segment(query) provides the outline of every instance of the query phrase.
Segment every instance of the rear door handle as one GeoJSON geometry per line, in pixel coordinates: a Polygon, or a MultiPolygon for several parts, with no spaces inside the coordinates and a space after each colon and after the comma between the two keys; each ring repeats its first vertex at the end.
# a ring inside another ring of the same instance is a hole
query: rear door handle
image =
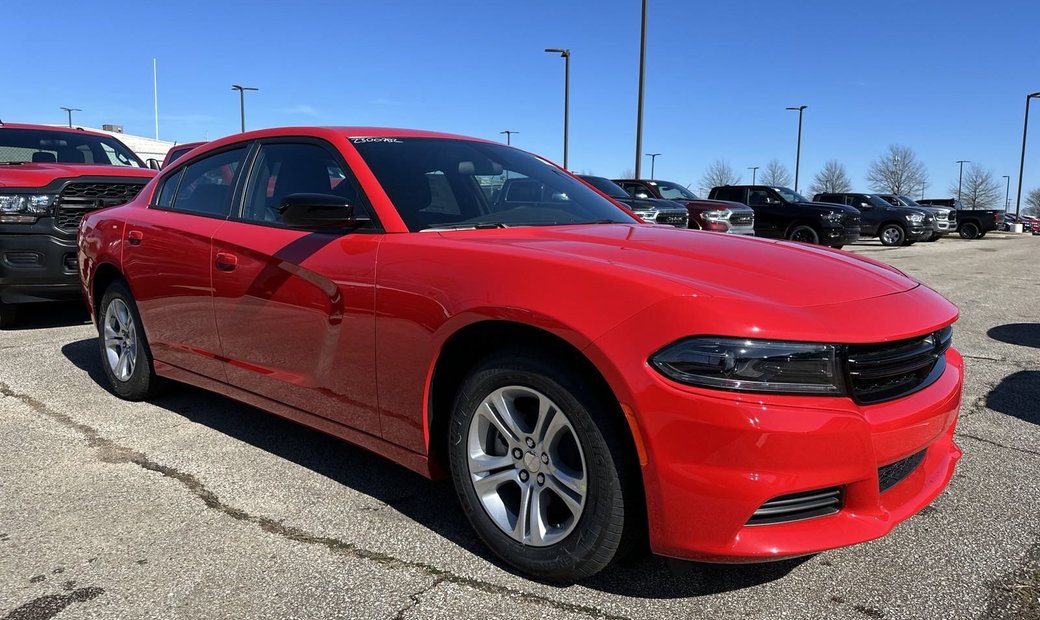
{"type": "Polygon", "coordinates": [[[236,268],[238,263],[237,256],[229,253],[221,252],[217,252],[215,258],[215,265],[218,270],[228,272],[232,271],[236,268]]]}
{"type": "Polygon", "coordinates": [[[127,237],[127,241],[132,245],[139,245],[143,239],[143,233],[138,230],[129,230],[127,237]]]}

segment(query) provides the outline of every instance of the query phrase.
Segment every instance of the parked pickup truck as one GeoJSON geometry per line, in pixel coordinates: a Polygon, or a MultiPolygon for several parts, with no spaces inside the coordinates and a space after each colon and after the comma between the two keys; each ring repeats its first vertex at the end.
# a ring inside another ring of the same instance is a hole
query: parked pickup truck
{"type": "Polygon", "coordinates": [[[162,168],[171,165],[176,160],[196,147],[205,143],[205,142],[200,141],[198,142],[193,142],[178,144],[170,148],[165,157],[162,163],[162,168]]]}
{"type": "Polygon", "coordinates": [[[815,203],[811,202],[789,188],[760,185],[732,185],[712,188],[708,198],[736,202],[750,206],[755,211],[755,232],[757,236],[786,239],[838,248],[858,240],[861,232],[861,213],[856,209],[846,205],[815,203]]]}
{"type": "Polygon", "coordinates": [[[672,201],[654,198],[637,198],[630,195],[614,182],[606,178],[579,174],[580,178],[601,192],[626,206],[641,218],[648,222],[670,225],[681,228],[687,228],[689,224],[689,216],[687,208],[683,205],[672,201]]]}
{"type": "Polygon", "coordinates": [[[878,194],[879,197],[894,206],[900,206],[923,210],[933,215],[933,231],[931,236],[921,240],[933,242],[941,238],[956,230],[956,210],[952,208],[932,205],[921,205],[906,195],[878,194]]]}
{"type": "Polygon", "coordinates": [[[156,172],[150,169],[127,147],[110,135],[81,130],[22,124],[0,124],[0,329],[14,323],[17,306],[25,303],[79,298],[80,292],[76,254],[76,231],[83,215],[95,209],[122,204],[131,200],[156,172]]]}
{"type": "Polygon", "coordinates": [[[933,231],[934,216],[922,209],[915,209],[899,206],[894,206],[877,195],[866,193],[819,193],[813,197],[814,202],[842,204],[852,206],[861,212],[861,237],[878,237],[884,246],[893,246],[910,245],[917,241],[931,238],[933,231]]]}
{"type": "Polygon", "coordinates": [[[919,204],[927,206],[939,206],[956,209],[957,216],[957,231],[962,239],[972,239],[983,238],[988,232],[1000,229],[1003,223],[1005,210],[973,209],[965,209],[958,199],[953,198],[935,199],[918,199],[919,204]]]}
{"type": "Polygon", "coordinates": [[[613,181],[621,186],[627,193],[636,198],[657,198],[671,200],[683,205],[688,211],[691,228],[745,235],[755,235],[754,219],[755,215],[754,211],[739,203],[714,200],[704,200],[678,183],[657,180],[617,179],[613,181]]]}

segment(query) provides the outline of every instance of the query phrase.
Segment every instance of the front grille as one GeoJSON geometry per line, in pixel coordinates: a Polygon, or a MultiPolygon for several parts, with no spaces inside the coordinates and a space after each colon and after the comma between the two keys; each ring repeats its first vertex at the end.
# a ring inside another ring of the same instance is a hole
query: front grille
{"type": "Polygon", "coordinates": [[[787,522],[835,514],[841,510],[843,499],[843,487],[832,487],[776,497],[764,503],[748,520],[747,525],[761,525],[787,522]]]}
{"type": "Polygon", "coordinates": [[[858,215],[849,214],[845,214],[842,218],[842,225],[849,227],[854,227],[858,228],[861,224],[861,217],[858,215]]]}
{"type": "Polygon", "coordinates": [[[657,217],[655,221],[660,224],[665,224],[677,227],[684,228],[688,226],[688,214],[678,213],[674,214],[658,213],[657,217]]]}
{"type": "Polygon", "coordinates": [[[920,465],[924,458],[926,450],[922,450],[914,454],[901,460],[882,467],[878,469],[879,492],[883,493],[891,488],[906,478],[920,465]]]}
{"type": "Polygon", "coordinates": [[[729,221],[732,226],[748,226],[753,225],[754,219],[754,214],[734,214],[730,217],[729,221]]]}
{"type": "Polygon", "coordinates": [[[929,385],[940,376],[945,367],[944,354],[952,339],[952,327],[947,327],[942,330],[919,337],[890,343],[848,346],[847,360],[849,384],[853,398],[861,404],[875,403],[893,399],[909,394],[929,385]]]}
{"type": "Polygon", "coordinates": [[[55,219],[55,226],[61,230],[72,231],[77,228],[81,219],[86,213],[101,208],[115,206],[128,202],[134,198],[144,185],[144,183],[115,183],[93,182],[78,182],[67,184],[59,194],[55,219]]]}

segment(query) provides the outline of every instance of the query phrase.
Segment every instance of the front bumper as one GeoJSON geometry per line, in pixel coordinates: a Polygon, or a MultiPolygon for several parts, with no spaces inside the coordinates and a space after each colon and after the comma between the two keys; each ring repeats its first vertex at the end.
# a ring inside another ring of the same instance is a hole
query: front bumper
{"type": "Polygon", "coordinates": [[[7,225],[0,232],[0,301],[10,304],[77,299],[81,296],[77,271],[75,239],[40,231],[9,232],[16,225],[7,225]]]}
{"type": "Polygon", "coordinates": [[[930,225],[923,225],[919,226],[911,226],[908,230],[908,235],[912,241],[918,241],[928,239],[933,235],[934,228],[930,225]]]}
{"type": "Polygon", "coordinates": [[[643,476],[658,481],[647,488],[652,548],[657,554],[713,562],[755,562],[793,557],[876,539],[932,502],[949,482],[961,452],[952,440],[961,400],[963,361],[957,350],[949,349],[945,373],[931,385],[911,395],[887,402],[863,407],[844,397],[802,397],[731,393],[700,389],[672,383],[646,366],[653,387],[639,397],[641,433],[649,459],[643,476]],[[843,507],[836,514],[777,524],[748,525],[748,520],[768,499],[837,486],[843,491],[843,507]],[[883,493],[879,490],[878,469],[924,450],[923,460],[906,477],[883,493]]]}
{"type": "Polygon", "coordinates": [[[824,228],[821,232],[821,244],[829,246],[847,245],[858,241],[860,237],[860,228],[839,227],[837,228],[824,228]]]}

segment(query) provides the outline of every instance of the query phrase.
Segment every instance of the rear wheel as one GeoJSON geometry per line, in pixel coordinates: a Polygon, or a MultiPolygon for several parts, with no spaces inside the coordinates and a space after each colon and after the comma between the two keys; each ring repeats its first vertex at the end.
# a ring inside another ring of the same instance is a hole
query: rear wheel
{"type": "Polygon", "coordinates": [[[800,224],[793,227],[788,234],[788,239],[792,241],[813,244],[819,244],[820,240],[819,233],[811,226],[806,224],[800,224]]]}
{"type": "Polygon", "coordinates": [[[15,323],[17,312],[15,305],[0,302],[0,329],[5,329],[11,327],[15,323]]]}
{"type": "Polygon", "coordinates": [[[961,238],[966,239],[975,239],[979,237],[979,227],[975,224],[971,222],[968,222],[961,224],[958,231],[961,238]]]}
{"type": "Polygon", "coordinates": [[[976,238],[979,239],[981,239],[985,237],[988,231],[980,231],[976,238]]]}
{"type": "Polygon", "coordinates": [[[117,280],[106,289],[99,308],[99,343],[103,369],[114,393],[127,400],[142,400],[154,394],[159,383],[155,373],[149,347],[142,328],[139,314],[131,294],[123,282],[117,280]]]}
{"type": "Polygon", "coordinates": [[[898,224],[890,223],[883,226],[879,231],[878,235],[883,245],[888,246],[896,246],[903,245],[907,239],[906,231],[898,224]]]}
{"type": "Polygon", "coordinates": [[[465,514],[481,539],[503,560],[525,572],[551,581],[570,582],[596,574],[622,554],[632,538],[636,495],[624,449],[619,444],[620,433],[608,421],[609,411],[606,399],[590,391],[588,383],[572,369],[543,353],[518,349],[491,355],[467,376],[457,396],[449,428],[449,460],[455,489],[465,514]]]}

